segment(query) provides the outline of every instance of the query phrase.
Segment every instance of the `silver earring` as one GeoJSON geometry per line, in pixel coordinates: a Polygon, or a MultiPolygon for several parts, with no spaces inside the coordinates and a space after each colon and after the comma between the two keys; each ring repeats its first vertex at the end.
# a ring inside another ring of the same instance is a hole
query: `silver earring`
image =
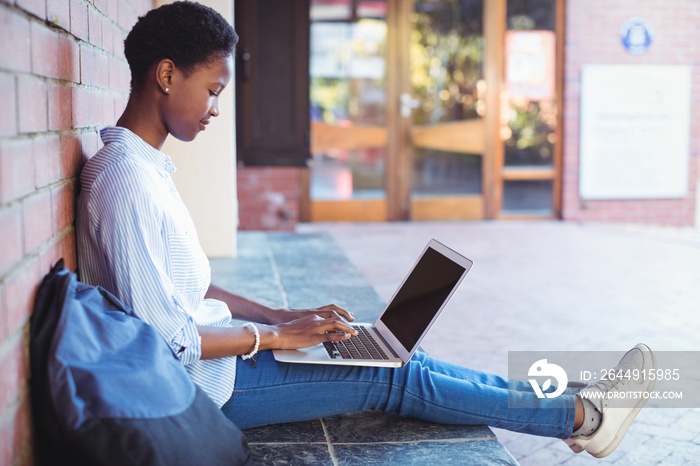
{"type": "Polygon", "coordinates": [[[165,91],[166,93],[169,92],[169,88],[165,88],[165,91]]]}

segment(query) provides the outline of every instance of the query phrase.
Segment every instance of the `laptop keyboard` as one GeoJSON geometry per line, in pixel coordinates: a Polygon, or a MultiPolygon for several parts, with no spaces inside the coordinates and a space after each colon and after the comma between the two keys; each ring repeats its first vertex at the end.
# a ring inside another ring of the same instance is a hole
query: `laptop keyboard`
{"type": "Polygon", "coordinates": [[[336,342],[332,342],[328,341],[323,343],[326,350],[331,358],[354,359],[365,359],[384,360],[389,359],[385,353],[377,343],[369,332],[366,327],[360,326],[352,326],[360,333],[356,336],[349,339],[336,342]]]}

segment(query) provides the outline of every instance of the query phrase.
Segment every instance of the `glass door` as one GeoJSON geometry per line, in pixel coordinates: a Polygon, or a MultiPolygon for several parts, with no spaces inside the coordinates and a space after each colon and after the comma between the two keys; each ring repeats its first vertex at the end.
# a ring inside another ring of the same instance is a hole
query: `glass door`
{"type": "Polygon", "coordinates": [[[311,152],[308,221],[335,221],[435,220],[557,217],[559,210],[561,144],[560,125],[563,0],[311,0],[310,68],[311,88],[311,152]]]}
{"type": "Polygon", "coordinates": [[[484,126],[485,100],[483,29],[483,0],[398,0],[376,1],[348,0],[311,0],[311,115],[310,220],[383,221],[388,220],[479,219],[484,217],[482,179],[485,138],[484,126]]]}
{"type": "Polygon", "coordinates": [[[387,152],[387,62],[387,4],[383,1],[323,0],[311,0],[310,69],[311,126],[310,215],[312,221],[387,221],[385,174],[387,152]]]}
{"type": "Polygon", "coordinates": [[[505,78],[502,96],[504,111],[501,116],[501,134],[504,156],[500,176],[502,180],[502,199],[499,218],[527,218],[538,217],[551,218],[559,215],[560,170],[561,148],[559,103],[561,99],[558,75],[561,68],[561,59],[557,60],[557,43],[561,44],[563,16],[563,0],[507,0],[505,41],[504,46],[505,78]]]}
{"type": "Polygon", "coordinates": [[[484,77],[484,15],[483,0],[448,1],[444,0],[415,0],[410,22],[409,63],[411,92],[400,95],[402,117],[411,116],[410,141],[412,146],[411,207],[410,217],[414,220],[484,219],[483,187],[483,161],[486,150],[485,116],[486,112],[486,83],[484,77]]]}

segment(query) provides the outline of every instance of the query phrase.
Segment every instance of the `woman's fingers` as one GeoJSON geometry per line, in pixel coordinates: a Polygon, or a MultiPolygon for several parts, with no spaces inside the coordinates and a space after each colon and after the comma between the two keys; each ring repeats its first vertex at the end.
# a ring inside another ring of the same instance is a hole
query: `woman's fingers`
{"type": "Polygon", "coordinates": [[[351,312],[344,309],[334,304],[331,304],[318,308],[319,311],[326,311],[332,313],[341,317],[351,322],[354,321],[354,316],[351,312]]]}
{"type": "Polygon", "coordinates": [[[349,339],[353,337],[355,335],[348,332],[341,331],[339,330],[338,330],[330,332],[326,332],[325,336],[326,336],[325,340],[328,341],[334,341],[332,342],[339,341],[349,339]]]}
{"type": "Polygon", "coordinates": [[[278,310],[276,316],[276,323],[280,323],[289,322],[296,319],[301,319],[311,315],[316,315],[325,318],[339,317],[346,321],[350,322],[354,321],[354,315],[350,312],[334,304],[330,304],[322,307],[309,309],[285,310],[278,310]]]}
{"type": "Polygon", "coordinates": [[[280,349],[302,348],[316,345],[324,341],[337,341],[350,338],[358,333],[352,328],[344,319],[336,315],[326,318],[314,314],[280,325],[280,349]]]}
{"type": "MultiPolygon", "coordinates": [[[[345,333],[349,333],[353,335],[357,334],[356,329],[355,331],[351,325],[350,326],[344,318],[336,314],[332,314],[327,317],[322,317],[317,315],[311,316],[310,324],[315,327],[315,333],[325,333],[339,331],[345,333]]],[[[299,319],[303,321],[305,319],[299,319]]]]}

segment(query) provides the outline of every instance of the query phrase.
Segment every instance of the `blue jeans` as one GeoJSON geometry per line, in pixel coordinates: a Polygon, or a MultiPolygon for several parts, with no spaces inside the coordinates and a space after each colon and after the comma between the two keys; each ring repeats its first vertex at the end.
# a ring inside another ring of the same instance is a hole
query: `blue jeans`
{"type": "Polygon", "coordinates": [[[232,397],[222,408],[223,413],[241,428],[248,428],[271,424],[307,420],[365,410],[380,410],[435,423],[467,425],[483,424],[514,431],[550,437],[567,438],[572,435],[575,413],[574,395],[564,395],[550,399],[538,399],[527,382],[510,382],[504,378],[435,359],[422,352],[417,352],[405,367],[393,369],[324,365],[289,364],[276,362],[269,350],[257,354],[257,367],[251,368],[247,361],[238,360],[235,387],[232,397]],[[509,407],[509,395],[517,399],[518,408],[509,407]]]}

